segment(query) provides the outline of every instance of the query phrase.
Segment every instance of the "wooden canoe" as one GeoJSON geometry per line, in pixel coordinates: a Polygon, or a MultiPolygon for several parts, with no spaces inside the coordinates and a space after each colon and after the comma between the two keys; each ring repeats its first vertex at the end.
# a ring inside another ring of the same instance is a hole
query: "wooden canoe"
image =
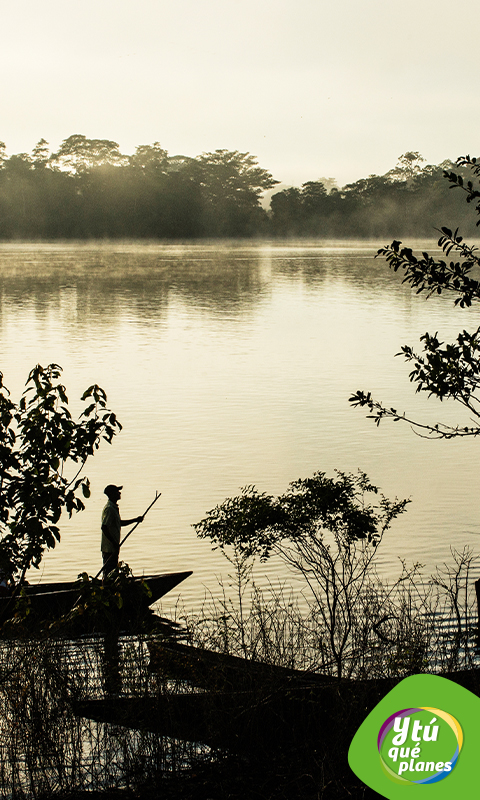
{"type": "MultiPolygon", "coordinates": [[[[71,610],[81,597],[81,592],[78,582],[57,582],[59,583],[29,584],[24,587],[25,596],[30,609],[30,613],[37,618],[59,617],[71,610]]],[[[132,578],[123,599],[125,611],[140,614],[147,611],[149,607],[173,589],[180,583],[192,574],[191,570],[185,572],[158,574],[132,578]],[[148,584],[150,594],[145,593],[142,589],[142,581],[148,584]]],[[[0,597],[0,621],[5,621],[14,615],[16,602],[8,597],[0,597]]],[[[96,581],[100,587],[102,581],[96,581]]]]}
{"type": "Polygon", "coordinates": [[[260,686],[256,692],[191,692],[168,690],[160,694],[141,697],[115,696],[72,702],[75,715],[136,730],[143,730],[174,738],[242,752],[277,750],[283,743],[291,743],[298,738],[304,743],[306,737],[318,746],[325,737],[331,722],[331,711],[336,709],[334,691],[330,683],[314,692],[304,689],[293,689],[286,691],[282,688],[264,692],[260,686]]]}
{"type": "MultiPolygon", "coordinates": [[[[401,679],[339,680],[305,673],[303,681],[292,680],[292,672],[275,666],[270,674],[261,675],[254,662],[245,662],[244,671],[251,671],[252,688],[245,690],[185,690],[184,684],[178,692],[173,684],[158,694],[136,697],[118,696],[74,702],[74,712],[79,716],[138,730],[145,730],[180,739],[252,754],[261,758],[287,747],[299,752],[330,753],[333,757],[343,750],[346,754],[353,735],[369,713],[401,679]],[[275,674],[277,680],[273,686],[271,680],[275,674]]],[[[480,669],[470,669],[442,675],[480,696],[480,669]]],[[[229,662],[239,678],[241,673],[236,663],[229,662]]],[[[199,656],[205,669],[207,660],[204,653],[199,656]]],[[[202,682],[206,673],[202,669],[202,682]]],[[[211,681],[216,682],[218,674],[211,681]]]]}
{"type": "Polygon", "coordinates": [[[147,642],[150,654],[150,668],[168,678],[178,678],[186,681],[196,687],[207,690],[228,691],[249,691],[260,684],[274,686],[280,683],[284,686],[297,686],[322,685],[339,682],[337,678],[312,672],[261,662],[172,641],[159,641],[152,639],[147,642]]]}

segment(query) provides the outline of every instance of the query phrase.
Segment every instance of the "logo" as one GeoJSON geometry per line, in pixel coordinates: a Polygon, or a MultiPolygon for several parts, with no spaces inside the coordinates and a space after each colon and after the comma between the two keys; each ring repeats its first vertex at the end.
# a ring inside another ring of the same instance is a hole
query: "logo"
{"type": "MultiPolygon", "coordinates": [[[[480,758],[480,697],[451,680],[439,676],[422,674],[411,676],[401,681],[371,710],[352,740],[348,755],[349,766],[359,779],[370,788],[389,800],[405,799],[412,791],[423,793],[422,786],[430,786],[430,790],[425,790],[428,800],[457,796],[478,797],[478,766],[480,758]]],[[[480,694],[480,670],[459,675],[459,680],[468,680],[471,687],[480,694]]],[[[379,688],[372,683],[372,694],[379,688]]]]}
{"type": "Polygon", "coordinates": [[[380,728],[377,745],[382,768],[387,776],[395,782],[402,784],[433,784],[450,775],[456,765],[463,742],[463,733],[457,720],[450,714],[437,708],[423,707],[400,710],[389,717],[380,728]]]}

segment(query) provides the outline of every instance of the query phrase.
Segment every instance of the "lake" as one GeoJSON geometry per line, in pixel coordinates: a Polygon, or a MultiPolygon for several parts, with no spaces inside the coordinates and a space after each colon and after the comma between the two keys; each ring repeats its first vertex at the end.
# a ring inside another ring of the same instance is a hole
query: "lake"
{"type": "MultiPolygon", "coordinates": [[[[61,546],[47,554],[40,570],[29,573],[30,580],[70,580],[85,570],[94,575],[101,566],[99,524],[106,483],[123,484],[121,511],[125,519],[142,513],[159,490],[163,495],[121,552],[136,573],[192,569],[195,573],[181,588],[182,602],[194,609],[207,593],[218,593],[218,576],[228,581],[228,564],[208,543],[197,539],[192,525],[223,499],[252,484],[271,494],[284,493],[290,481],[320,472],[364,470],[386,495],[412,498],[407,513],[393,524],[378,555],[379,569],[390,578],[399,572],[399,558],[424,563],[428,572],[450,558],[449,546],[478,548],[480,534],[478,500],[480,448],[476,440],[428,441],[415,435],[407,425],[386,421],[378,428],[347,400],[356,389],[371,390],[375,397],[424,421],[468,422],[458,408],[416,395],[408,379],[409,366],[395,356],[403,343],[416,346],[421,333],[439,331],[442,338],[453,339],[459,330],[478,326],[476,310],[460,311],[449,299],[416,297],[374,254],[383,243],[269,243],[211,242],[180,244],[94,242],[61,244],[0,244],[0,278],[1,372],[16,401],[32,366],[54,362],[64,366],[63,378],[74,414],[81,412],[80,395],[92,382],[102,385],[124,428],[111,447],[105,444],[86,467],[93,491],[85,512],[61,523],[61,546]]],[[[287,580],[274,563],[259,568],[259,580],[287,580]]]]}

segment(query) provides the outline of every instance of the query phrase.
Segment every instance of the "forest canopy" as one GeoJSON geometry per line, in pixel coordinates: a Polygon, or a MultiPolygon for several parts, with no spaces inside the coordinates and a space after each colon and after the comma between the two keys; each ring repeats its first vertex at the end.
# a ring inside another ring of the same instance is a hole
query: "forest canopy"
{"type": "Polygon", "coordinates": [[[40,139],[31,152],[8,155],[5,143],[0,142],[0,240],[113,238],[188,239],[207,237],[280,237],[373,238],[390,235],[432,236],[439,216],[444,213],[450,218],[461,215],[458,196],[449,192],[442,177],[454,165],[449,161],[429,166],[418,152],[410,151],[399,157],[397,164],[384,175],[371,175],[339,189],[331,178],[309,180],[299,187],[278,188],[279,180],[259,165],[256,157],[250,153],[220,149],[194,157],[170,154],[157,142],[137,146],[133,155],[122,154],[117,142],[105,139],[90,139],[82,134],[74,134],[64,140],[54,153],[44,139],[40,139]],[[271,197],[270,208],[262,200],[266,192],[271,197]]]}

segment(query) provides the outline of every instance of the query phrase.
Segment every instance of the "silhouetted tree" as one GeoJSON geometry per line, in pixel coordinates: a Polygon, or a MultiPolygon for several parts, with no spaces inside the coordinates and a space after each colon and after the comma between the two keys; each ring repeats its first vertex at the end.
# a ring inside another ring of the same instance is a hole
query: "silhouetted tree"
{"type": "Polygon", "coordinates": [[[261,206],[261,195],[278,183],[267,170],[261,168],[253,155],[237,151],[219,150],[199,156],[169,155],[159,142],[139,145],[132,156],[122,155],[116,142],[104,139],[88,139],[84,134],[75,134],[64,140],[56,153],[51,154],[46,139],[40,139],[31,154],[23,153],[7,157],[5,145],[0,142],[0,238],[119,237],[189,238],[207,236],[239,237],[264,235],[374,238],[390,234],[428,236],[432,231],[439,212],[449,215],[456,208],[451,194],[443,190],[442,168],[424,164],[419,152],[410,151],[400,156],[397,165],[383,176],[372,175],[338,189],[327,179],[305,182],[300,188],[292,187],[273,194],[269,214],[261,206]]]}
{"type": "Polygon", "coordinates": [[[38,169],[39,168],[44,169],[47,165],[49,161],[51,156],[48,143],[44,138],[41,138],[34,148],[32,152],[32,161],[34,168],[38,169]]]}
{"type": "Polygon", "coordinates": [[[269,172],[258,166],[257,160],[252,154],[225,150],[217,150],[211,153],[204,153],[198,160],[198,175],[203,197],[205,226],[217,235],[226,236],[248,235],[254,231],[255,224],[265,216],[260,205],[260,198],[262,191],[272,188],[277,182],[269,172]]]}
{"type": "Polygon", "coordinates": [[[158,141],[150,145],[138,145],[134,155],[129,158],[130,165],[146,174],[150,172],[165,174],[169,165],[168,152],[161,147],[158,141]]]}
{"type": "Polygon", "coordinates": [[[87,139],[84,135],[74,134],[63,141],[58,151],[51,156],[52,163],[75,173],[80,173],[93,168],[107,164],[114,165],[126,164],[127,158],[120,153],[118,144],[113,141],[101,139],[87,139]]]}
{"type": "Polygon", "coordinates": [[[422,172],[422,164],[425,163],[425,158],[417,151],[409,151],[399,156],[397,166],[387,173],[387,174],[391,179],[403,181],[410,183],[422,172]]]}
{"type": "Polygon", "coordinates": [[[302,234],[303,226],[303,208],[300,188],[290,187],[272,195],[270,206],[273,232],[281,236],[297,236],[302,234]]]}
{"type": "Polygon", "coordinates": [[[394,519],[405,510],[408,500],[390,501],[381,494],[376,503],[371,501],[372,496],[378,496],[378,488],[372,485],[364,473],[353,475],[337,472],[335,478],[330,478],[320,471],[309,478],[293,481],[285,494],[275,498],[259,492],[253,487],[246,487],[240,496],[229,498],[208,513],[204,519],[194,526],[198,536],[210,539],[216,548],[220,548],[236,566],[245,568],[246,558],[258,557],[264,561],[273,554],[282,559],[304,582],[311,592],[315,612],[323,623],[325,634],[322,646],[328,648],[328,661],[335,665],[337,676],[342,677],[347,659],[352,661],[352,638],[357,624],[356,618],[366,587],[368,572],[378,544],[394,519]],[[233,548],[233,556],[228,555],[228,547],[233,548]]]}
{"type": "MultiPolygon", "coordinates": [[[[408,363],[413,364],[410,379],[416,386],[416,392],[424,392],[440,400],[453,399],[468,412],[469,424],[450,425],[441,422],[432,424],[421,423],[406,414],[375,400],[370,392],[358,391],[350,399],[351,405],[369,408],[370,416],[377,425],[386,417],[407,422],[420,434],[432,438],[450,438],[466,436],[476,436],[480,434],[480,326],[471,333],[465,330],[458,334],[456,341],[450,344],[440,341],[438,334],[425,333],[420,339],[423,344],[423,353],[417,353],[407,344],[400,349],[408,363]]],[[[480,283],[471,273],[480,267],[480,257],[476,246],[466,244],[458,232],[443,226],[438,244],[446,258],[435,258],[426,251],[417,257],[410,247],[401,247],[401,242],[396,240],[378,251],[378,255],[384,256],[392,270],[404,272],[403,282],[409,284],[418,293],[425,292],[427,297],[445,292],[453,294],[455,304],[462,308],[469,307],[480,300],[480,283]],[[458,260],[448,260],[452,252],[458,260]]],[[[474,205],[476,213],[480,216],[480,191],[470,179],[466,180],[459,172],[445,171],[445,176],[452,185],[465,191],[467,202],[474,205]]],[[[467,168],[477,179],[480,175],[480,165],[475,158],[467,156],[458,159],[457,163],[460,168],[467,168]]]]}
{"type": "Polygon", "coordinates": [[[45,549],[53,548],[60,539],[58,523],[64,510],[70,515],[84,508],[83,498],[90,496],[89,480],[82,473],[87,459],[94,454],[103,438],[111,443],[113,437],[121,428],[114,414],[106,406],[106,393],[95,384],[84,392],[82,399],[86,404],[77,423],[69,412],[65,387],[58,381],[62,370],[58,365],[52,364],[45,368],[38,365],[30,372],[24,393],[17,404],[12,401],[0,375],[0,568],[19,583],[30,566],[39,567],[45,549]]]}

